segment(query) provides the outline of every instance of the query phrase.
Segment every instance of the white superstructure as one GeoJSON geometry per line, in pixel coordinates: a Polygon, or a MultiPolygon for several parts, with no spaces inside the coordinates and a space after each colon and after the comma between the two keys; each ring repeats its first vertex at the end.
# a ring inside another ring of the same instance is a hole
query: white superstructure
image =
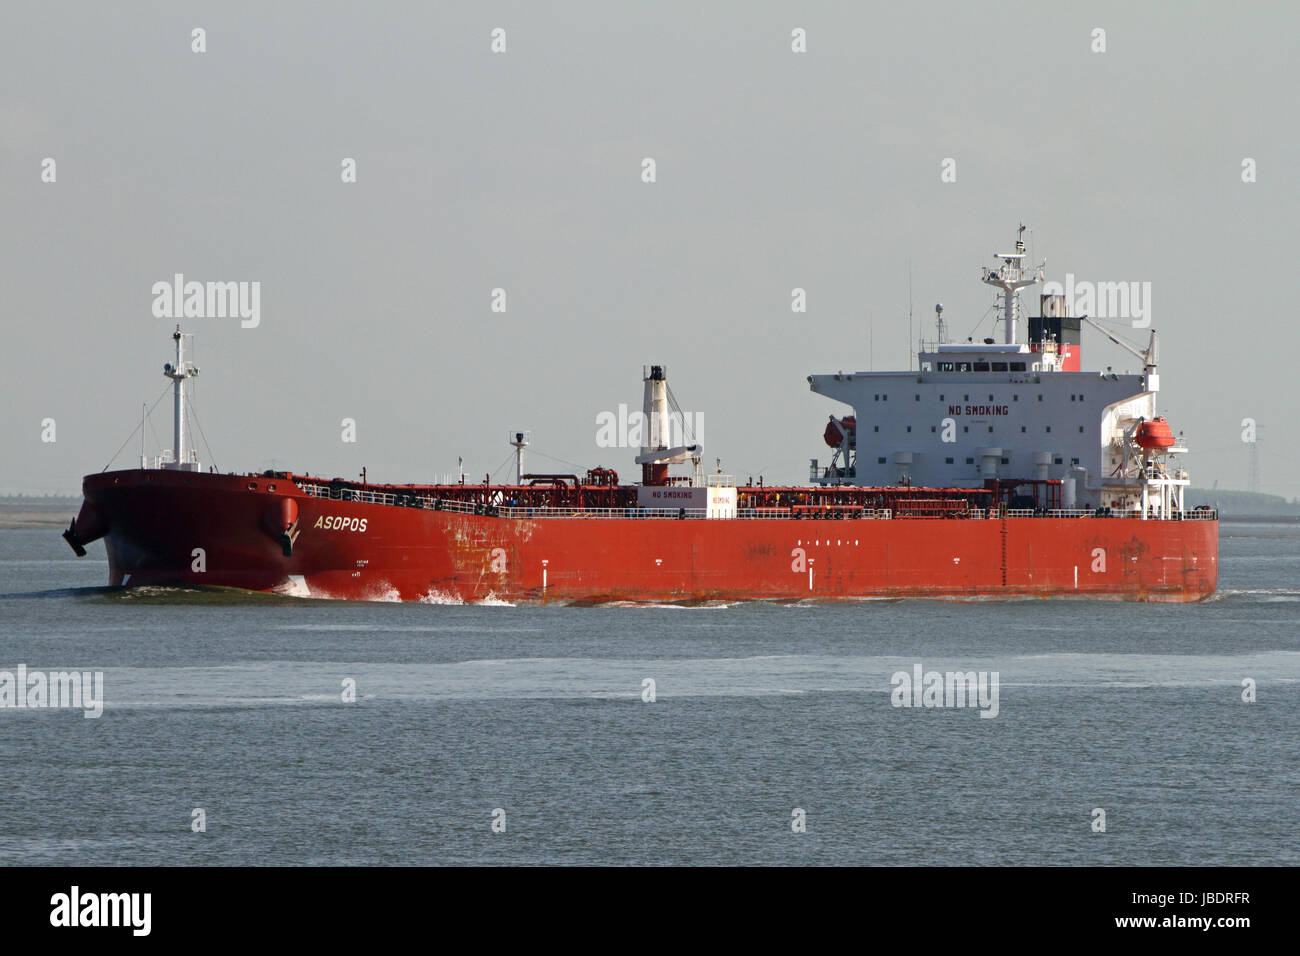
{"type": "Polygon", "coordinates": [[[943,310],[938,306],[939,340],[919,348],[919,371],[833,373],[808,376],[811,390],[853,408],[852,416],[832,417],[825,436],[834,456],[827,467],[813,459],[810,480],[825,485],[980,487],[992,480],[1026,483],[1028,496],[1039,483],[1059,484],[1057,507],[1116,510],[1153,516],[1181,512],[1186,473],[1172,468],[1168,456],[1186,451],[1171,436],[1156,448],[1153,434],[1167,430],[1155,407],[1159,386],[1154,331],[1144,351],[1099,330],[1143,361],[1140,374],[1080,371],[1079,330],[1092,319],[1067,316],[1063,295],[1042,295],[1040,315],[1030,319],[1028,341],[1020,341],[1018,291],[1043,279],[1042,267],[1031,272],[1023,267],[1024,245],[1018,238],[1015,253],[998,254],[1003,266],[984,270],[983,281],[998,287],[1005,341],[944,342],[943,310]]]}

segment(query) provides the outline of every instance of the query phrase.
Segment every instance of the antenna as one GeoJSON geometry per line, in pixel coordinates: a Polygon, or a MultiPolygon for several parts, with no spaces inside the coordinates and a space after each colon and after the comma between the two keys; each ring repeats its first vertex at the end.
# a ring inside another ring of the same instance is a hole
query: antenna
{"type": "Polygon", "coordinates": [[[1005,344],[1014,344],[1018,342],[1017,320],[1019,315],[1019,298],[1017,293],[1020,289],[1043,281],[1044,275],[1043,264],[1036,269],[1026,266],[1025,261],[1027,257],[1023,237],[1026,227],[1021,223],[1018,229],[1014,253],[996,253],[995,257],[1004,263],[995,271],[987,267],[983,268],[982,281],[999,289],[1003,315],[1005,344]]]}
{"type": "Polygon", "coordinates": [[[523,463],[523,450],[532,440],[531,430],[514,430],[509,434],[508,441],[516,450],[516,485],[522,485],[523,463]]]}
{"type": "Polygon", "coordinates": [[[908,269],[908,283],[909,303],[908,316],[909,320],[908,335],[908,351],[909,371],[912,371],[912,360],[913,312],[912,281],[912,266],[911,261],[909,258],[908,269]]]}
{"type": "Polygon", "coordinates": [[[874,321],[871,311],[868,312],[869,350],[869,370],[874,371],[874,321]]]}

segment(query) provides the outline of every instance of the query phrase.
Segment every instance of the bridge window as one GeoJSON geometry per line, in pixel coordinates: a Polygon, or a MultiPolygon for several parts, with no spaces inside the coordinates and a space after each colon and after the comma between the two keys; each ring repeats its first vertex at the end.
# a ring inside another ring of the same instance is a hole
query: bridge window
{"type": "Polygon", "coordinates": [[[1024,362],[1010,362],[1010,370],[1014,372],[1016,371],[1023,372],[1026,370],[1024,362]]]}
{"type": "Polygon", "coordinates": [[[943,372],[950,372],[954,371],[954,363],[950,362],[938,362],[937,365],[938,371],[943,372]]]}
{"type": "Polygon", "coordinates": [[[974,464],[974,460],[972,457],[968,457],[965,459],[965,463],[969,465],[974,464]]]}
{"type": "Polygon", "coordinates": [[[1009,459],[1008,457],[1004,457],[1000,459],[1002,465],[1008,465],[1009,463],[1009,459]]]}
{"type": "Polygon", "coordinates": [[[949,465],[955,464],[954,463],[954,459],[951,457],[949,457],[945,459],[945,463],[949,465]]]}
{"type": "Polygon", "coordinates": [[[988,362],[975,362],[973,365],[973,370],[977,372],[986,372],[990,370],[988,362]]]}
{"type": "Polygon", "coordinates": [[[880,457],[876,460],[878,460],[878,464],[882,464],[880,465],[886,464],[886,458],[882,457],[880,457]]]}
{"type": "Polygon", "coordinates": [[[1008,371],[1008,363],[1004,362],[994,362],[990,364],[993,372],[1004,372],[1008,371]]]}
{"type": "Polygon", "coordinates": [[[1073,465],[1077,465],[1080,463],[1080,459],[1076,457],[1075,457],[1071,459],[1072,466],[1073,465]]]}
{"type": "Polygon", "coordinates": [[[1054,457],[1054,464],[1059,465],[1063,464],[1063,457],[1054,457]]]}

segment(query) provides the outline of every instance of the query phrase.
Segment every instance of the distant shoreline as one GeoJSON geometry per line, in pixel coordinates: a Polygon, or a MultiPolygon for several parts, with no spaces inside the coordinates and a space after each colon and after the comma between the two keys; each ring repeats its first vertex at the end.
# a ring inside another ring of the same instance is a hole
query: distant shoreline
{"type": "Polygon", "coordinates": [[[0,530],[65,529],[79,511],[81,498],[64,497],[56,498],[16,497],[0,498],[0,530]]]}

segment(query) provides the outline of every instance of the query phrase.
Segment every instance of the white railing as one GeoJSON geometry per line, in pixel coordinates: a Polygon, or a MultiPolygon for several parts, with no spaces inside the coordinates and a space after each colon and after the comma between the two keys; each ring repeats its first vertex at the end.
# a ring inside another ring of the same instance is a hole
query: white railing
{"type": "MultiPolygon", "coordinates": [[[[369,504],[410,507],[464,514],[475,514],[520,519],[577,518],[606,519],[613,518],[636,519],[707,519],[707,509],[677,508],[644,509],[636,507],[608,508],[490,505],[404,493],[369,491],[345,487],[333,492],[329,485],[299,480],[298,487],[309,496],[332,500],[369,504]]],[[[889,520],[894,517],[890,509],[860,509],[841,505],[829,511],[799,510],[799,520],[889,520]]],[[[1049,517],[1054,518],[1096,518],[1096,510],[1075,508],[1038,511],[1031,509],[1006,509],[1005,516],[1011,518],[1049,517]]],[[[738,508],[735,518],[745,520],[783,520],[795,517],[797,512],[788,508],[738,508]]],[[[1189,510],[1162,520],[1218,520],[1218,513],[1214,510],[1189,510]]],[[[951,512],[970,519],[998,519],[1002,514],[996,509],[972,508],[965,512],[951,512]]],[[[910,514],[902,517],[942,517],[946,512],[910,514]]]]}
{"type": "MultiPolygon", "coordinates": [[[[297,486],[307,495],[324,499],[358,503],[430,508],[434,506],[435,498],[411,493],[379,492],[343,487],[334,492],[328,485],[299,481],[297,486]]],[[[451,505],[464,505],[464,511],[473,512],[473,505],[460,502],[444,501],[444,506],[449,510],[456,510],[451,505]]]]}
{"type": "Polygon", "coordinates": [[[707,509],[679,508],[662,509],[624,508],[600,508],[508,507],[497,508],[499,516],[522,519],[577,518],[672,519],[686,518],[693,519],[707,518],[707,509]]]}

